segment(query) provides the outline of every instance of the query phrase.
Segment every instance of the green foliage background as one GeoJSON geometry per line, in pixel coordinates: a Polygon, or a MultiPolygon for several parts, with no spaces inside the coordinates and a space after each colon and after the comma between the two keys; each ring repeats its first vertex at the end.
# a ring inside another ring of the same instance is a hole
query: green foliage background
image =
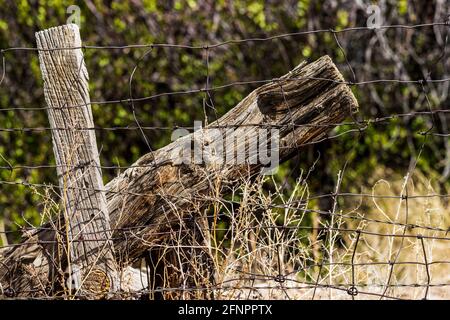
{"type": "MultiPolygon", "coordinates": [[[[437,31],[444,36],[450,31],[444,26],[411,31],[398,29],[384,30],[378,34],[373,31],[345,32],[336,35],[346,54],[339,48],[332,33],[326,33],[292,36],[270,41],[253,41],[205,50],[194,50],[175,48],[156,48],[143,58],[146,49],[108,50],[84,50],[85,59],[90,76],[91,101],[102,101],[129,97],[128,81],[132,70],[141,57],[132,85],[133,97],[150,96],[159,93],[204,88],[208,73],[212,87],[238,81],[269,79],[282,75],[304,60],[313,60],[325,54],[331,56],[347,80],[353,80],[345,58],[354,69],[358,81],[381,79],[438,79],[448,77],[449,60],[437,31]]],[[[35,31],[65,23],[70,14],[66,12],[68,6],[75,4],[81,7],[81,34],[84,45],[117,45],[163,43],[198,45],[212,44],[232,39],[263,37],[284,33],[333,28],[337,30],[366,25],[367,16],[364,7],[358,7],[354,1],[173,1],[138,0],[130,1],[60,1],[56,0],[26,1],[0,0],[0,47],[35,47],[35,31]]],[[[287,193],[301,170],[306,169],[321,155],[309,184],[314,194],[332,192],[338,170],[349,160],[342,189],[351,192],[360,192],[360,185],[370,182],[372,172],[378,167],[387,167],[404,174],[425,138],[417,133],[433,128],[434,132],[447,132],[448,113],[433,118],[427,116],[403,118],[372,125],[359,137],[357,132],[345,134],[336,139],[306,148],[279,170],[277,179],[283,182],[287,193]]],[[[137,115],[142,126],[192,126],[195,119],[207,119],[211,121],[231,108],[257,85],[242,85],[211,91],[214,108],[203,103],[209,101],[204,93],[164,96],[136,104],[137,115]]],[[[365,119],[418,110],[448,109],[448,84],[425,85],[430,107],[421,86],[393,83],[376,83],[352,87],[361,107],[358,118],[365,119]]],[[[8,170],[7,165],[29,165],[54,164],[50,131],[8,132],[0,131],[0,181],[26,181],[32,183],[57,183],[55,168],[8,170]]],[[[0,87],[0,109],[21,107],[28,108],[45,106],[37,54],[33,51],[5,52],[6,76],[0,87]]],[[[42,208],[42,198],[26,186],[0,184],[0,219],[4,219],[7,230],[18,230],[19,226],[40,223],[39,213],[42,208]]],[[[98,130],[97,136],[103,166],[129,166],[149,149],[137,130],[110,131],[98,130]]],[[[435,1],[403,1],[389,1],[383,9],[385,24],[418,24],[445,20],[445,9],[438,13],[435,1]]],[[[449,137],[428,136],[425,147],[417,168],[443,185],[448,185],[449,137]]],[[[97,127],[135,126],[130,104],[92,105],[97,127]]],[[[45,111],[16,110],[0,112],[0,128],[49,127],[45,111]]],[[[170,130],[147,130],[152,149],[160,148],[170,141],[170,130]]],[[[103,174],[106,183],[120,171],[104,169],[103,174]]],[[[336,128],[333,135],[357,128],[353,124],[336,128]]],[[[324,209],[330,204],[318,203],[324,209]]]]}

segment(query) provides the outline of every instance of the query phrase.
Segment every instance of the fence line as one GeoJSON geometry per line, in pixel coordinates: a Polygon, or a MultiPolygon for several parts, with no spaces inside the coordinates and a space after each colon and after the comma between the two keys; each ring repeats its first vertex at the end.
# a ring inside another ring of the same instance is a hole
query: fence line
{"type": "MultiPolygon", "coordinates": [[[[251,272],[237,268],[232,269],[239,276],[208,286],[190,286],[155,288],[146,287],[138,292],[117,292],[117,296],[138,297],[158,293],[207,291],[212,292],[247,290],[249,295],[260,290],[280,290],[290,299],[288,291],[314,289],[313,300],[317,289],[329,289],[346,293],[353,299],[358,295],[367,295],[380,298],[402,299],[388,294],[388,288],[425,288],[424,299],[428,298],[430,288],[449,287],[450,283],[433,283],[431,267],[437,265],[450,265],[450,260],[442,259],[435,260],[427,254],[427,245],[433,241],[443,241],[447,245],[449,228],[408,222],[409,199],[449,199],[450,194],[409,194],[406,188],[406,194],[395,195],[341,192],[338,185],[335,192],[305,196],[298,201],[293,199],[281,204],[255,205],[254,210],[289,210],[297,215],[316,214],[322,217],[351,220],[367,224],[347,227],[327,221],[321,226],[297,225],[259,224],[238,228],[243,233],[257,230],[263,232],[280,232],[282,236],[291,237],[275,243],[279,270],[268,270],[271,274],[251,272]],[[348,236],[351,241],[350,261],[327,261],[325,252],[321,262],[311,261],[307,265],[295,266],[290,271],[283,269],[279,252],[280,248],[297,251],[298,242],[292,242],[292,235],[302,230],[320,233],[334,243],[336,233],[348,236]],[[338,198],[387,199],[398,200],[405,205],[405,222],[389,219],[383,220],[357,215],[352,211],[346,213],[311,209],[307,207],[309,201],[327,198],[331,198],[336,206],[338,198]],[[358,248],[364,236],[386,238],[392,240],[399,239],[401,243],[393,261],[356,261],[358,248]],[[394,267],[402,265],[422,267],[426,273],[426,283],[391,283],[394,267]],[[386,266],[390,268],[388,279],[386,283],[361,283],[356,276],[356,267],[386,266]],[[333,266],[350,267],[350,279],[339,279],[338,283],[323,283],[322,270],[333,266]],[[422,261],[407,261],[399,260],[405,241],[414,241],[420,242],[422,261]],[[301,281],[291,277],[319,267],[315,281],[301,281]],[[389,233],[366,230],[367,225],[380,224],[399,228],[389,233]],[[381,293],[364,290],[371,287],[379,287],[385,290],[381,293]],[[412,230],[435,233],[429,234],[409,234],[412,230]],[[266,281],[273,281],[277,285],[269,285],[266,281]],[[263,285],[254,285],[259,280],[263,285]],[[435,235],[444,232],[445,236],[435,235]]],[[[388,124],[393,120],[425,116],[431,118],[432,126],[426,131],[413,132],[424,138],[421,147],[406,175],[406,183],[410,179],[429,137],[449,138],[449,132],[436,132],[436,115],[448,115],[450,111],[443,106],[439,109],[433,109],[426,89],[430,85],[450,82],[450,78],[434,79],[378,79],[358,81],[337,36],[342,33],[363,31],[378,32],[367,27],[353,27],[337,30],[332,28],[288,33],[262,38],[233,39],[213,44],[193,45],[163,43],[97,46],[93,45],[42,50],[32,47],[8,47],[0,50],[2,61],[1,86],[6,78],[7,55],[16,52],[31,52],[80,49],[85,50],[111,50],[144,49],[149,50],[144,55],[157,48],[202,50],[207,53],[206,65],[207,73],[205,87],[180,91],[172,91],[136,98],[131,97],[132,74],[129,79],[130,97],[103,101],[93,101],[88,104],[66,106],[72,108],[90,106],[126,104],[131,105],[135,122],[134,126],[90,127],[81,127],[74,130],[117,131],[140,131],[145,138],[144,130],[164,130],[169,131],[181,128],[195,130],[193,126],[141,126],[134,112],[134,103],[143,102],[163,97],[176,95],[205,94],[211,100],[210,92],[241,86],[260,85],[273,82],[319,80],[354,86],[378,84],[414,85],[420,86],[426,100],[422,110],[401,113],[384,116],[322,125],[292,124],[281,126],[250,124],[245,126],[271,127],[280,128],[353,126],[357,127],[298,147],[335,139],[349,133],[359,134],[347,155],[347,160],[342,170],[342,176],[349,162],[349,155],[366,129],[371,125],[388,124]],[[312,77],[293,78],[288,80],[279,78],[245,81],[238,81],[217,86],[209,86],[209,50],[234,45],[243,45],[250,42],[272,41],[292,37],[328,33],[333,35],[337,46],[341,50],[354,81],[338,81],[331,79],[312,77]]],[[[156,234],[181,237],[190,231],[181,226],[196,219],[192,217],[180,217],[173,220],[165,220],[159,223],[149,223],[128,227],[103,230],[114,233],[108,240],[128,240],[131,236],[145,241],[138,232],[150,226],[161,228],[179,222],[180,230],[161,230],[156,234]]],[[[57,165],[46,163],[37,165],[13,164],[0,154],[0,159],[7,163],[0,168],[7,171],[24,170],[57,169],[57,165]]],[[[204,201],[237,207],[241,202],[216,196],[193,195],[188,199],[179,199],[190,201],[204,201]]],[[[450,27],[450,21],[423,24],[381,26],[377,30],[405,29],[412,30],[440,26],[450,27]]],[[[61,190],[60,186],[49,183],[33,183],[25,181],[0,181],[0,185],[61,190]]],[[[0,128],[0,132],[11,133],[21,133],[50,132],[54,130],[67,130],[67,128],[25,127],[0,128]]],[[[158,167],[162,164],[153,163],[149,165],[108,166],[85,164],[103,170],[123,170],[158,167]]],[[[176,243],[149,244],[150,248],[174,249],[178,248],[211,249],[206,246],[196,245],[186,245],[176,243]]],[[[61,244],[60,239],[8,244],[1,247],[6,249],[26,246],[48,244],[61,244]]],[[[19,229],[26,237],[47,230],[62,233],[53,226],[38,226],[19,229]]],[[[0,112],[33,111],[46,111],[50,107],[15,106],[0,109],[0,112]]],[[[230,233],[230,228],[214,225],[197,229],[209,234],[230,233]]],[[[74,188],[79,189],[146,197],[146,193],[130,192],[126,190],[114,191],[97,190],[92,188],[74,188]]],[[[230,218],[230,214],[220,212],[202,215],[207,219],[230,218]]],[[[235,128],[240,126],[213,125],[202,130],[235,128]]],[[[257,249],[272,253],[272,244],[257,249]]],[[[0,230],[0,234],[15,234],[13,230],[0,230]]],[[[23,293],[32,295],[40,290],[30,290],[23,293]]],[[[39,299],[58,298],[57,296],[40,296],[39,299]]],[[[64,167],[78,169],[83,167],[64,165],[64,167]]],[[[441,59],[445,58],[446,46],[444,46],[441,59]]],[[[0,287],[0,294],[8,295],[0,287]]],[[[227,250],[216,246],[216,251],[227,250]]],[[[91,241],[85,239],[73,241],[91,241]]]]}

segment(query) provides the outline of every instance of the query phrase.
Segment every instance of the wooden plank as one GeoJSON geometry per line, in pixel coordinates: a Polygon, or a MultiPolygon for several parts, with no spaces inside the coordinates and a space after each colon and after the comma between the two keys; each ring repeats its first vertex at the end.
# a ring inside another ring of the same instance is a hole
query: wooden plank
{"type": "MultiPolygon", "coordinates": [[[[279,147],[280,162],[286,160],[303,146],[320,140],[337,124],[357,110],[358,103],[337,68],[328,56],[325,56],[309,64],[303,63],[284,76],[264,85],[252,92],[235,107],[217,121],[192,135],[180,139],[154,152],[143,156],[130,168],[106,185],[108,211],[110,215],[112,228],[116,230],[113,235],[116,254],[121,265],[127,265],[139,258],[150,249],[168,241],[167,231],[183,228],[191,228],[191,224],[183,225],[179,223],[180,219],[189,215],[197,207],[208,203],[208,199],[214,199],[211,186],[219,181],[219,188],[223,193],[227,187],[239,184],[241,177],[261,173],[261,163],[238,165],[229,162],[219,166],[213,164],[183,164],[173,157],[174,152],[183,152],[187,141],[203,138],[210,129],[240,128],[231,136],[245,135],[252,136],[256,127],[279,128],[279,140],[275,142],[279,147]]],[[[4,254],[11,270],[23,254],[20,248],[4,254]]],[[[54,237],[51,231],[40,230],[24,242],[31,242],[54,237]]],[[[9,279],[16,289],[29,288],[29,282],[22,281],[25,276],[17,276],[9,279]]],[[[183,244],[188,246],[202,240],[192,237],[186,237],[183,244]]],[[[221,139],[212,139],[208,143],[210,147],[218,148],[221,139]]],[[[35,257],[42,255],[42,247],[33,250],[35,257]]],[[[7,270],[0,265],[0,276],[7,270]]],[[[174,274],[175,281],[181,281],[178,274],[174,274]]],[[[269,137],[267,144],[272,146],[273,140],[269,137]]],[[[170,256],[170,249],[164,253],[170,256]]],[[[180,252],[172,252],[175,257],[180,252]]],[[[190,261],[181,261],[187,265],[190,261]]]]}
{"type": "Polygon", "coordinates": [[[53,146],[63,206],[64,220],[67,224],[67,263],[70,276],[69,287],[73,286],[80,294],[103,295],[113,289],[116,284],[116,269],[109,217],[101,171],[92,115],[88,86],[88,73],[84,63],[78,26],[73,23],[49,29],[36,33],[37,48],[39,49],[39,58],[44,84],[44,93],[48,109],[48,117],[52,131],[53,146]],[[78,48],[76,49],[60,49],[62,48],[78,48]]]}

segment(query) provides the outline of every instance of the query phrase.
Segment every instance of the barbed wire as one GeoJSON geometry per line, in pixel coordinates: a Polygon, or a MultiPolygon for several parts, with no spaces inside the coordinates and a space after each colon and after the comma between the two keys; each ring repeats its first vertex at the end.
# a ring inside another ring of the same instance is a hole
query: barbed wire
{"type": "MultiPolygon", "coordinates": [[[[200,292],[215,292],[225,296],[227,291],[248,291],[248,295],[263,290],[278,290],[290,299],[288,291],[313,290],[312,299],[316,297],[317,289],[340,291],[354,299],[360,294],[383,299],[403,299],[388,292],[393,288],[413,288],[424,289],[423,298],[428,299],[431,289],[449,287],[450,283],[434,283],[432,267],[450,265],[450,260],[429,256],[426,246],[437,241],[447,246],[449,226],[413,222],[409,221],[409,201],[437,198],[443,200],[450,198],[450,193],[409,194],[408,189],[399,195],[385,194],[342,192],[339,177],[335,192],[309,195],[280,203],[254,203],[251,210],[275,213],[281,210],[288,211],[297,218],[292,225],[273,221],[259,221],[255,213],[246,225],[237,227],[239,235],[260,232],[277,239],[274,243],[262,244],[242,255],[236,254],[235,260],[240,261],[263,251],[274,266],[269,265],[256,272],[228,266],[235,273],[233,278],[220,281],[206,286],[197,284],[174,286],[169,283],[162,287],[151,288],[149,283],[137,292],[119,291],[115,293],[116,297],[140,298],[157,294],[181,294],[200,292]],[[405,220],[392,219],[385,215],[385,220],[366,216],[353,210],[346,212],[336,210],[339,198],[382,199],[399,200],[405,209],[405,220]],[[357,249],[366,244],[368,237],[402,241],[396,252],[390,252],[388,261],[374,261],[381,257],[366,257],[357,249]],[[319,235],[308,244],[313,248],[320,242],[321,253],[318,257],[295,260],[287,269],[281,251],[300,251],[302,239],[311,237],[314,231],[319,235]],[[394,267],[421,267],[425,272],[425,283],[413,282],[392,282],[394,278],[394,267]],[[385,267],[389,269],[387,281],[378,278],[378,283],[369,283],[358,279],[357,268],[385,267]],[[416,241],[422,260],[402,260],[400,255],[405,249],[404,241],[416,241]],[[309,202],[330,197],[333,203],[333,210],[325,211],[308,207],[309,202]],[[341,247],[348,249],[341,261],[335,261],[331,247],[346,238],[348,247],[341,243],[341,247]],[[325,219],[322,226],[302,225],[304,216],[318,215],[325,219]],[[391,232],[373,231],[374,224],[393,228],[391,232]],[[338,275],[332,282],[334,267],[348,268],[339,271],[347,276],[338,275]],[[359,225],[353,226],[349,221],[354,221],[359,225]],[[299,280],[303,274],[308,280],[299,280]],[[380,288],[380,292],[368,288],[380,288]]],[[[199,45],[160,43],[98,46],[94,45],[45,49],[30,47],[11,47],[0,49],[2,64],[0,87],[7,76],[6,69],[7,55],[16,52],[38,53],[65,50],[114,50],[145,49],[147,53],[159,48],[201,50],[206,52],[206,82],[204,87],[157,93],[152,95],[133,98],[131,89],[133,73],[139,67],[137,62],[129,81],[130,97],[93,102],[63,107],[68,109],[112,105],[130,105],[135,125],[129,126],[59,128],[55,127],[18,127],[0,128],[1,133],[52,133],[56,131],[139,131],[153,154],[144,132],[151,130],[172,131],[178,129],[196,130],[191,126],[142,126],[135,113],[138,103],[169,96],[204,94],[204,103],[213,109],[217,118],[217,113],[210,92],[231,89],[237,86],[248,87],[270,83],[279,83],[285,103],[287,101],[282,84],[293,81],[327,81],[352,87],[379,84],[414,85],[420,87],[427,104],[418,110],[350,121],[323,124],[293,123],[282,125],[254,124],[230,125],[212,124],[201,129],[205,130],[256,127],[285,129],[306,128],[332,128],[344,126],[357,127],[299,145],[300,147],[338,138],[348,134],[358,134],[347,154],[346,161],[340,172],[342,178],[351,160],[349,155],[353,152],[365,130],[370,126],[388,124],[395,120],[422,117],[431,117],[431,129],[413,132],[423,138],[420,150],[406,174],[406,181],[411,178],[429,137],[448,138],[450,133],[437,131],[435,116],[449,114],[450,110],[440,104],[434,109],[426,89],[428,85],[449,83],[450,78],[434,79],[376,79],[359,81],[337,36],[343,33],[364,31],[375,32],[394,29],[416,30],[438,26],[449,27],[449,21],[410,25],[388,25],[377,28],[361,27],[338,29],[322,29],[280,34],[268,37],[226,40],[218,43],[199,45]],[[343,55],[353,81],[346,81],[317,77],[305,77],[279,78],[239,81],[214,86],[210,84],[209,50],[232,45],[244,45],[250,42],[262,42],[322,33],[332,34],[337,47],[343,55]]],[[[170,199],[174,202],[211,203],[232,207],[219,212],[176,217],[168,216],[158,222],[149,219],[146,223],[112,227],[101,232],[110,231],[113,235],[108,239],[127,247],[133,238],[139,240],[151,250],[186,250],[181,257],[183,266],[179,270],[183,271],[184,266],[195,259],[195,253],[190,257],[187,249],[223,252],[227,250],[212,240],[213,244],[185,243],[185,239],[192,236],[193,229],[188,226],[199,218],[208,220],[207,226],[195,227],[196,231],[211,235],[232,233],[238,218],[233,216],[235,206],[240,206],[241,202],[217,195],[193,194],[188,196],[160,193],[155,191],[152,196],[170,199]],[[152,230],[152,237],[170,240],[160,243],[149,243],[143,234],[148,230],[152,230]],[[217,225],[217,219],[233,221],[226,225],[217,225]]],[[[15,230],[0,230],[0,235],[14,235],[21,232],[25,240],[18,243],[3,244],[0,248],[0,298],[12,296],[16,299],[57,299],[66,295],[40,289],[24,290],[14,290],[12,284],[15,276],[2,259],[9,252],[25,247],[69,244],[79,242],[99,241],[95,236],[100,232],[84,232],[84,238],[67,241],[65,228],[52,220],[46,224],[39,226],[20,227],[15,230]],[[37,234],[49,231],[56,235],[51,239],[40,239],[37,234]],[[9,287],[4,290],[2,280],[10,276],[9,287]],[[7,272],[1,272],[1,266],[6,266],[7,272]]],[[[172,164],[168,162],[119,166],[105,166],[88,163],[81,165],[57,165],[52,163],[32,164],[13,164],[0,153],[0,159],[7,163],[0,168],[7,171],[53,169],[77,170],[91,168],[106,170],[155,169],[172,164]]],[[[87,187],[83,188],[25,181],[0,181],[0,186],[13,186],[51,190],[56,194],[64,190],[78,190],[137,197],[148,197],[150,193],[130,191],[126,188],[118,190],[104,190],[87,187]]],[[[34,112],[47,111],[54,108],[43,106],[14,106],[0,109],[0,113],[21,111],[34,112]]],[[[90,293],[76,294],[70,293],[71,298],[90,298],[90,293]]],[[[238,242],[244,242],[251,242],[248,238],[239,238],[238,242]]],[[[147,263],[145,272],[152,268],[147,263]]],[[[284,149],[280,145],[276,151],[284,149]]]]}
{"type": "Polygon", "coordinates": [[[40,49],[33,47],[11,47],[0,50],[0,53],[4,53],[12,51],[52,51],[78,49],[86,49],[105,50],[118,49],[122,50],[125,49],[148,49],[160,47],[173,48],[191,49],[206,50],[215,48],[230,44],[242,44],[247,42],[270,41],[282,38],[319,33],[330,33],[334,34],[339,33],[343,33],[355,31],[367,31],[376,32],[377,30],[394,29],[408,29],[412,30],[429,27],[442,26],[450,26],[450,21],[443,21],[441,22],[437,22],[421,24],[409,25],[400,24],[380,26],[376,28],[366,27],[356,27],[344,28],[337,30],[332,28],[326,29],[312,30],[290,33],[281,34],[269,37],[261,38],[251,38],[235,40],[228,40],[214,44],[198,46],[165,43],[147,44],[138,44],[119,46],[88,46],[68,47],[44,49],[40,49]]]}

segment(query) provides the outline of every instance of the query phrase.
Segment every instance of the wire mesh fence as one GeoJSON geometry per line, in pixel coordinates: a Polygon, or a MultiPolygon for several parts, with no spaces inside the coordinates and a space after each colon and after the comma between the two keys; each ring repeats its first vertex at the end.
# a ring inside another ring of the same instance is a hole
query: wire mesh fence
{"type": "MultiPolygon", "coordinates": [[[[424,77],[420,79],[400,78],[359,80],[339,39],[340,35],[364,32],[372,34],[390,30],[410,30],[417,34],[428,28],[442,28],[445,32],[445,43],[439,60],[448,68],[446,47],[449,31],[449,21],[424,24],[381,26],[375,30],[368,27],[312,30],[260,38],[235,39],[201,46],[163,43],[97,46],[86,45],[53,50],[112,50],[120,52],[132,50],[146,50],[141,58],[157,49],[200,51],[205,55],[205,68],[209,70],[209,56],[212,51],[222,48],[321,34],[330,34],[345,59],[342,68],[351,81],[336,81],[354,88],[377,84],[390,84],[401,90],[401,86],[414,86],[421,95],[420,107],[413,111],[368,117],[324,124],[293,123],[283,126],[288,128],[315,127],[339,128],[319,139],[296,146],[300,148],[352,135],[352,144],[342,156],[345,164],[334,173],[337,177],[334,191],[317,194],[309,194],[309,181],[314,179],[314,166],[300,173],[286,196],[283,184],[271,176],[260,177],[244,173],[230,186],[205,170],[204,179],[209,185],[209,192],[186,195],[155,193],[166,205],[160,219],[111,226],[112,240],[115,245],[121,272],[121,290],[110,294],[109,298],[142,299],[151,298],[270,299],[420,299],[449,297],[449,236],[448,193],[438,192],[416,168],[430,139],[448,139],[450,135],[441,123],[448,123],[448,97],[437,103],[430,96],[430,85],[448,87],[450,78],[433,79],[424,77]],[[425,118],[429,128],[416,130],[406,125],[407,130],[422,139],[416,154],[412,155],[408,171],[397,181],[378,181],[370,191],[350,192],[343,190],[341,185],[347,169],[358,160],[351,156],[369,129],[399,120],[425,118]],[[137,258],[130,253],[138,241],[147,251],[137,258]],[[319,210],[317,204],[322,198],[331,202],[330,210],[319,210]],[[190,211],[185,213],[179,203],[190,202],[190,211]],[[153,235],[150,241],[147,233],[149,229],[153,235]]],[[[4,297],[46,299],[69,298],[91,298],[88,293],[79,294],[68,289],[66,266],[62,257],[69,255],[65,226],[59,217],[61,186],[43,181],[36,183],[21,179],[20,172],[35,170],[55,170],[59,166],[53,163],[12,163],[0,153],[2,163],[0,170],[18,173],[13,180],[0,180],[0,186],[20,187],[42,199],[42,225],[22,225],[19,230],[24,240],[3,245],[0,249],[0,292],[4,297]],[[51,267],[39,272],[35,267],[44,262],[33,255],[31,262],[26,261],[36,246],[57,247],[58,257],[50,259],[51,267]],[[33,284],[27,289],[18,290],[16,284],[25,272],[33,284]],[[8,255],[23,248],[23,260],[13,265],[8,255]],[[42,232],[53,233],[51,238],[41,239],[42,232]],[[54,275],[50,284],[47,272],[53,268],[54,275]]],[[[280,78],[237,81],[212,87],[208,70],[204,86],[178,91],[158,92],[151,96],[133,97],[133,75],[140,66],[140,59],[131,71],[128,82],[130,96],[109,100],[89,102],[91,106],[127,105],[135,123],[128,126],[102,126],[69,128],[72,130],[101,132],[114,131],[123,132],[138,131],[149,146],[150,155],[154,152],[148,143],[146,133],[152,131],[172,131],[181,128],[177,126],[142,125],[137,115],[138,104],[169,96],[204,95],[207,106],[215,109],[211,93],[231,90],[238,86],[249,87],[286,81],[280,78]]],[[[24,126],[0,128],[0,133],[8,134],[43,135],[68,128],[24,126]]],[[[20,51],[33,55],[39,52],[38,48],[26,47],[1,48],[2,70],[0,86],[6,85],[8,56],[20,51]]],[[[144,164],[136,163],[130,166],[86,165],[100,169],[132,174],[133,170],[159,168],[167,164],[151,162],[144,164]]],[[[0,114],[6,112],[46,112],[49,106],[21,105],[0,109],[0,114]]],[[[126,197],[149,197],[149,193],[114,189],[92,191],[106,192],[110,198],[117,193],[126,197]]],[[[293,82],[316,80],[337,82],[333,79],[311,77],[288,79],[293,82]]],[[[236,128],[216,123],[202,130],[236,128]]],[[[2,230],[2,239],[18,231],[2,230]]],[[[83,108],[87,104],[66,106],[68,108],[83,108]]],[[[267,126],[248,123],[249,127],[267,126]]],[[[195,127],[182,127],[192,131],[195,127]]],[[[281,94],[286,98],[281,85],[281,94]]]]}

